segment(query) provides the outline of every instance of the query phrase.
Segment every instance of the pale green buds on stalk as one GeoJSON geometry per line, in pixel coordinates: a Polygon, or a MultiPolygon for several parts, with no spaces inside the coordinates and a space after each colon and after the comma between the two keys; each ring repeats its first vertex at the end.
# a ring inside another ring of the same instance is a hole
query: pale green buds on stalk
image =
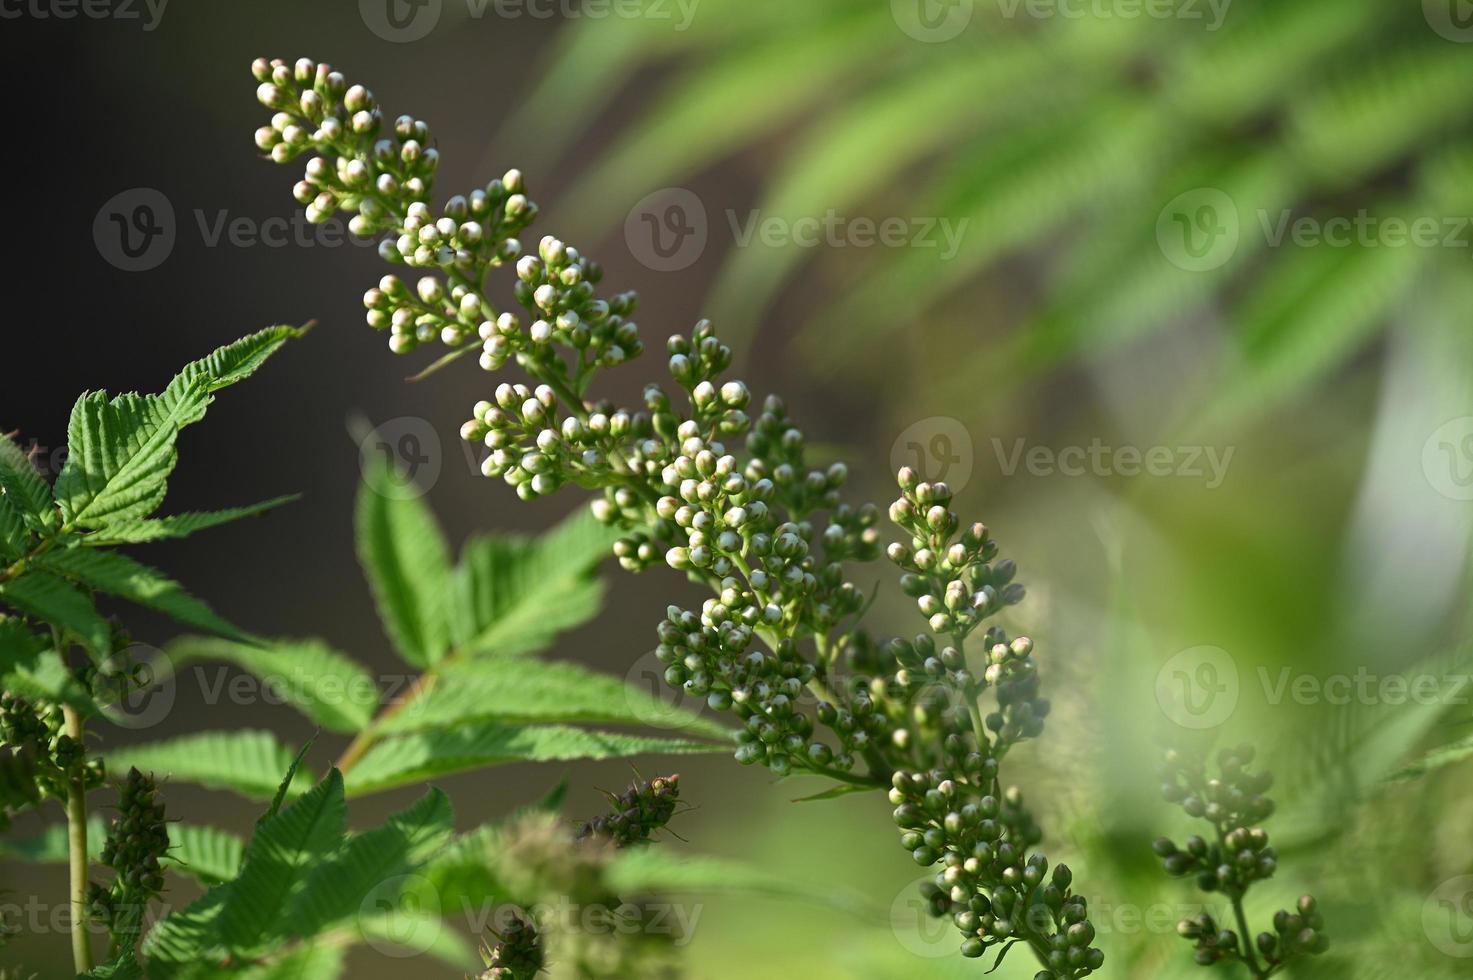
{"type": "MultiPolygon", "coordinates": [[[[1016,742],[1039,735],[1050,707],[1040,696],[1032,643],[985,621],[1025,595],[983,524],[963,526],[951,511],[951,489],[902,470],[901,496],[889,513],[910,539],[890,547],[905,593],[914,599],[935,635],[878,645],[857,627],[869,599],[850,579],[850,564],[875,560],[880,552],[879,507],[845,503],[846,465],[810,466],[805,435],[776,396],[757,402],[745,382],[727,377],[733,353],[706,320],[665,343],[669,381],[644,386],[642,405],[624,409],[587,395],[598,372],[641,354],[634,293],[599,296],[602,269],[575,247],[551,235],[526,248],[522,237],[539,212],[517,170],[435,211],[428,202],[435,152],[425,124],[405,116],[381,139],[373,97],[319,66],[258,62],[259,99],[277,114],[256,140],[275,159],[312,153],[294,194],[316,219],[344,210],[355,233],[381,235],[380,255],[416,274],[386,276],[363,296],[367,322],[400,354],[435,341],[476,357],[486,372],[516,367],[526,377],[502,383],[473,407],[460,436],[483,451],[482,472],[534,500],[571,483],[597,492],[592,514],[621,533],[613,554],[631,572],[664,564],[710,590],[698,611],[671,605],[656,634],[666,682],[738,719],[736,759],[782,776],[803,771],[862,788],[890,788],[904,845],[921,865],[941,864],[934,906],[955,918],[968,957],[1023,937],[1046,967],[1045,980],[1076,980],[1101,968],[1084,900],[1070,891],[1071,873],[1030,851],[1042,836],[1017,792],[998,785],[1000,761],[1016,742]],[[515,267],[508,310],[498,306],[487,275],[502,264],[515,267]],[[989,691],[996,705],[984,713],[977,700],[989,691]]],[[[604,823],[604,836],[636,835],[662,812],[640,792],[604,823]]]]}
{"type": "MultiPolygon", "coordinates": [[[[1251,744],[1219,750],[1216,757],[1219,774],[1209,778],[1202,755],[1173,749],[1164,754],[1162,796],[1191,816],[1213,824],[1213,839],[1190,836],[1182,847],[1163,837],[1152,846],[1169,874],[1178,877],[1193,875],[1202,891],[1223,893],[1236,905],[1254,883],[1271,878],[1277,869],[1277,855],[1265,831],[1256,825],[1273,814],[1273,802],[1264,795],[1274,782],[1270,772],[1249,772],[1255,753],[1251,744]]],[[[1275,932],[1261,932],[1254,940],[1218,926],[1209,914],[1186,919],[1177,926],[1180,936],[1194,943],[1196,962],[1205,966],[1228,960],[1245,962],[1257,977],[1265,977],[1295,957],[1325,953],[1329,944],[1315,899],[1307,894],[1300,899],[1295,912],[1280,911],[1274,918],[1275,932]]]]}

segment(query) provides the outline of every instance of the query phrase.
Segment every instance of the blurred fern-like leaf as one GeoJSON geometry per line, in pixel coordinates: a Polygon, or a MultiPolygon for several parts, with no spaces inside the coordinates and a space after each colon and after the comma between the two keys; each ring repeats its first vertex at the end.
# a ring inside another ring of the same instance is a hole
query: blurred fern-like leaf
{"type": "MultiPolygon", "coordinates": [[[[843,250],[846,268],[819,273],[841,285],[809,315],[801,340],[811,369],[866,378],[893,371],[893,358],[867,354],[877,344],[921,346],[925,331],[974,321],[977,292],[1006,259],[1028,258],[1043,271],[1043,287],[1006,323],[981,326],[991,341],[952,373],[974,392],[979,373],[994,391],[1074,357],[1112,350],[1193,319],[1225,320],[1224,410],[1253,411],[1315,383],[1365,349],[1410,293],[1459,277],[1470,245],[1454,224],[1468,215],[1465,174],[1472,108],[1448,95],[1473,82],[1473,63],[1460,36],[1421,5],[1358,0],[1243,0],[1221,5],[1168,4],[1169,16],[1123,16],[1112,8],[963,0],[949,9],[967,25],[930,43],[907,34],[896,4],[814,0],[796,17],[790,3],[705,0],[688,24],[654,16],[569,25],[548,69],[507,129],[517,141],[534,121],[542,154],[559,152],[639,68],[656,63],[670,69],[645,111],[612,144],[565,202],[563,220],[603,228],[617,225],[640,198],[759,147],[763,169],[756,214],[786,222],[827,214],[950,219],[961,232],[954,256],[914,247],[880,258],[843,250]],[[1237,248],[1209,267],[1174,266],[1158,238],[1158,223],[1181,194],[1206,189],[1223,191],[1237,211],[1237,248]],[[1347,244],[1287,242],[1268,233],[1283,220],[1326,221],[1363,214],[1376,223],[1432,219],[1443,232],[1437,243],[1395,245],[1378,230],[1347,244]],[[1020,356],[998,357],[998,342],[1020,356]]],[[[728,250],[712,299],[724,333],[750,347],[758,321],[784,288],[811,275],[817,249],[755,240],[728,250]]],[[[712,237],[736,213],[706,200],[712,237]]]]}

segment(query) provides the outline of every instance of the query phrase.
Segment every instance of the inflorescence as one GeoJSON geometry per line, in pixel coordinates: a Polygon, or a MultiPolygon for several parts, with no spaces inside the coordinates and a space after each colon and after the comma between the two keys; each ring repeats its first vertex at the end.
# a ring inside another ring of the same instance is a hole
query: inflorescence
{"type": "Polygon", "coordinates": [[[1204,966],[1233,960],[1245,964],[1256,979],[1269,977],[1300,956],[1322,954],[1329,944],[1315,898],[1307,894],[1299,899],[1294,911],[1280,910],[1273,919],[1274,931],[1263,931],[1251,940],[1242,901],[1252,884],[1271,878],[1277,869],[1277,856],[1265,831],[1257,825],[1272,815],[1275,805],[1265,794],[1274,782],[1270,772],[1249,772],[1255,752],[1246,745],[1217,753],[1218,777],[1207,777],[1205,760],[1196,754],[1175,750],[1168,751],[1162,769],[1164,797],[1194,818],[1205,820],[1214,827],[1212,839],[1192,835],[1181,848],[1165,837],[1153,845],[1167,872],[1176,877],[1194,876],[1202,891],[1223,894],[1232,903],[1240,932],[1222,926],[1208,913],[1182,920],[1177,929],[1180,935],[1194,944],[1196,961],[1204,966]]]}
{"type": "Polygon", "coordinates": [[[621,794],[605,793],[611,807],[610,812],[580,825],[575,838],[607,841],[620,848],[647,842],[656,832],[665,827],[676,813],[679,802],[679,774],[632,782],[627,791],[621,794]]]}
{"type": "Polygon", "coordinates": [[[92,883],[89,888],[89,912],[94,919],[106,925],[118,948],[127,947],[142,932],[147,905],[161,895],[165,883],[161,863],[170,846],[164,804],[159,798],[154,778],[133,767],[120,788],[118,813],[110,828],[99,861],[116,872],[110,885],[92,883]]]}
{"type": "Polygon", "coordinates": [[[666,342],[668,384],[650,383],[638,408],[624,409],[588,396],[596,373],[641,355],[634,293],[599,295],[602,269],[579,250],[549,235],[527,250],[522,237],[539,211],[516,169],[465,196],[450,197],[437,217],[430,204],[438,158],[427,124],[406,115],[387,126],[373,94],[322,64],[260,60],[253,65],[259,100],[276,114],[256,135],[257,145],[279,164],[307,156],[305,175],[293,193],[315,223],[343,211],[356,235],[378,237],[381,257],[420,275],[413,283],[389,274],[363,296],[369,326],[386,331],[396,354],[438,342],[449,349],[437,364],[472,353],[492,373],[515,363],[527,380],[503,382],[474,407],[460,434],[485,449],[482,471],[532,500],[572,483],[597,492],[593,514],[622,532],[613,553],[632,572],[664,563],[711,589],[699,610],[671,606],[656,634],[667,681],[739,720],[737,760],[783,774],[807,772],[863,788],[889,788],[903,843],[921,865],[942,865],[929,894],[936,913],[954,918],[967,956],[1026,942],[1045,967],[1041,980],[1073,980],[1102,966],[1084,899],[1070,891],[1072,873],[1033,851],[1041,836],[1018,791],[1000,783],[999,764],[1013,744],[1041,733],[1047,713],[1028,637],[1009,637],[988,619],[1025,596],[1012,561],[997,559],[998,546],[981,524],[960,527],[948,488],[903,469],[891,518],[910,538],[888,550],[931,633],[877,645],[857,625],[868,601],[846,569],[880,557],[879,508],[844,502],[846,467],[809,465],[805,437],[781,400],[770,396],[757,407],[745,383],[724,377],[733,356],[706,321],[666,342]],[[512,308],[503,309],[486,293],[490,271],[513,265],[512,308]],[[979,701],[989,692],[996,705],[984,715],[979,701]]]}

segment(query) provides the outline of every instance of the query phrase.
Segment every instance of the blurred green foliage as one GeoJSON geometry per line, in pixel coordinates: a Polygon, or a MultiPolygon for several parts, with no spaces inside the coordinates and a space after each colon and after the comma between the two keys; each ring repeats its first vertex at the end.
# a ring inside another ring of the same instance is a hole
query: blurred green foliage
{"type": "MultiPolygon", "coordinates": [[[[960,336],[974,341],[938,383],[954,394],[1004,391],[1063,362],[1126,348],[1154,332],[1206,323],[1218,332],[1219,365],[1207,381],[1215,412],[1255,412],[1309,386],[1356,355],[1418,295],[1467,306],[1473,103],[1459,96],[1473,79],[1460,0],[1236,0],[1145,4],[1124,0],[897,0],[893,3],[844,0],[702,0],[687,21],[657,3],[642,17],[574,21],[507,132],[537,135],[535,148],[516,157],[526,167],[568,152],[587,124],[654,66],[655,89],[607,150],[596,150],[553,224],[569,229],[611,227],[644,195],[734,158],[751,160],[761,216],[790,222],[829,214],[966,221],[958,254],[945,260],[937,248],[837,249],[823,261],[799,245],[750,245],[729,250],[706,312],[739,349],[786,286],[819,282],[818,297],[805,297],[798,342],[814,371],[875,380],[894,370],[893,359],[870,353],[902,342],[916,349],[960,336]],[[1426,244],[1395,245],[1420,218],[1426,244]],[[1302,219],[1310,237],[1295,245],[1293,223],[1302,219]]],[[[706,199],[713,240],[734,219],[706,199]]]]}

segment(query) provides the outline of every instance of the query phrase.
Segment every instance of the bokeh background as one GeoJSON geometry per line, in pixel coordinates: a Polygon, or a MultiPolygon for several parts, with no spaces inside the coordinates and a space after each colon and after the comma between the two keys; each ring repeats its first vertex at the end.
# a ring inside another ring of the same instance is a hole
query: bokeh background
{"type": "MultiPolygon", "coordinates": [[[[638,290],[647,341],[715,317],[756,393],[782,392],[820,454],[850,461],[854,497],[888,502],[894,466],[910,463],[961,488],[961,509],[988,521],[1031,590],[1011,623],[1035,636],[1056,707],[1050,730],[1009,764],[1048,829],[1046,852],[1071,864],[1095,908],[1112,978],[1189,976],[1189,950],[1170,930],[1199,898],[1155,869],[1148,841],[1184,826],[1155,793],[1154,760],[1163,741],[1251,738],[1280,779],[1283,872],[1253,904],[1259,918],[1311,886],[1326,906],[1337,953],[1319,966],[1334,976],[1465,977],[1473,956],[1473,783],[1466,765],[1395,779],[1407,762],[1473,734],[1465,643],[1473,469],[1473,198],[1473,11],[1464,0],[1161,0],[595,0],[170,3],[3,0],[8,264],[0,424],[47,453],[63,443],[69,404],[83,388],[156,390],[184,362],[258,326],[316,319],[320,325],[185,436],[168,506],[179,512],[304,493],[269,519],[154,548],[151,557],[234,621],[273,636],[322,636],[376,668],[395,670],[353,556],[351,510],[361,471],[350,418],[419,439],[423,486],[453,541],[476,530],[544,528],[577,505],[571,490],[530,507],[473,470],[454,433],[492,381],[467,364],[419,385],[363,324],[359,296],[383,271],[375,252],[287,217],[294,171],[260,161],[250,135],[264,118],[247,68],[253,56],[319,57],[372,87],[387,112],[424,116],[438,136],[442,196],[521,166],[551,230],[600,259],[610,284],[638,290]],[[121,255],[110,216],[157,201],[167,240],[140,260],[121,255]]],[[[641,763],[646,772],[678,767],[692,803],[669,847],[739,858],[871,907],[866,916],[790,900],[704,898],[686,955],[692,977],[962,977],[982,972],[918,914],[911,866],[878,795],[794,804],[808,789],[717,757],[641,763]]],[[[667,573],[629,577],[612,568],[606,614],[551,652],[645,684],[654,622],[692,588],[667,573]]],[[[508,812],[568,777],[570,814],[593,812],[630,772],[614,764],[497,768],[444,780],[466,827],[508,812]]],[[[272,728],[299,743],[309,726],[286,708],[206,700],[183,688],[169,716],[133,740],[234,725],[272,728]]],[[[178,787],[170,807],[245,833],[254,811],[225,795],[178,787]]],[[[5,953],[47,976],[65,972],[65,935],[23,937],[5,953]]],[[[8,898],[63,893],[64,870],[2,863],[8,898]]],[[[366,827],[405,803],[410,790],[358,801],[352,818],[366,827]]],[[[407,963],[358,952],[353,976],[402,977],[407,963]]],[[[915,612],[894,601],[871,614],[878,628],[916,631],[915,612]]],[[[653,356],[622,371],[625,397],[662,369],[653,356]]],[[[138,638],[163,644],[169,627],[143,618],[138,638]]],[[[1020,954],[995,975],[1032,976],[1020,954]]]]}

